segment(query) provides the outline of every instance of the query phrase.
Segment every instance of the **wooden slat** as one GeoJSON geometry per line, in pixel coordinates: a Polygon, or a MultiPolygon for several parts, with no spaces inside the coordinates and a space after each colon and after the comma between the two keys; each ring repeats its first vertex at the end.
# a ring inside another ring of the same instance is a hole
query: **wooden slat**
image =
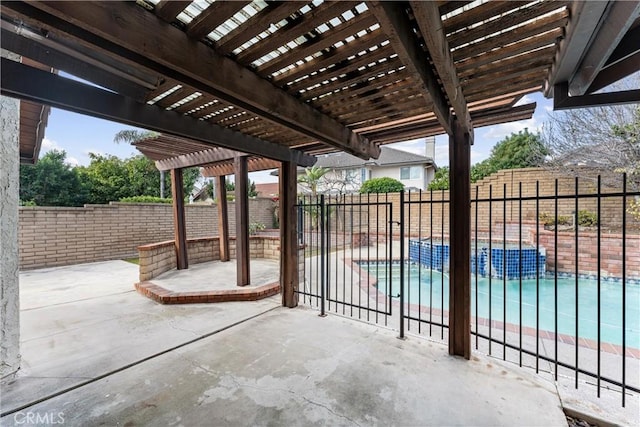
{"type": "Polygon", "coordinates": [[[545,46],[555,47],[555,43],[562,37],[563,33],[562,28],[554,28],[553,30],[506,45],[501,45],[500,47],[477,56],[456,62],[456,67],[461,76],[466,72],[472,71],[476,68],[525,53],[534,51],[545,46]]]}
{"type": "Polygon", "coordinates": [[[356,72],[350,73],[344,76],[344,80],[337,80],[314,89],[304,92],[300,98],[310,102],[314,105],[321,105],[333,102],[335,100],[346,99],[350,97],[374,88],[378,88],[402,80],[409,79],[408,74],[405,70],[399,71],[395,71],[404,66],[396,58],[395,65],[390,67],[391,73],[384,75],[380,75],[379,71],[376,67],[366,68],[361,72],[356,72]]]}
{"type": "Polygon", "coordinates": [[[226,180],[226,176],[222,175],[216,178],[216,201],[218,213],[218,230],[219,242],[220,262],[226,262],[230,260],[229,239],[228,203],[227,199],[226,180]]]}
{"type": "Polygon", "coordinates": [[[157,16],[164,20],[168,22],[174,21],[179,14],[190,4],[191,4],[191,0],[161,0],[155,7],[155,12],[157,16]]]}
{"type": "Polygon", "coordinates": [[[263,76],[268,76],[277,71],[287,66],[323,50],[375,24],[377,20],[370,13],[366,12],[355,17],[331,31],[321,34],[310,40],[290,50],[286,54],[281,55],[270,61],[257,67],[256,72],[263,76]]]}
{"type": "Polygon", "coordinates": [[[526,64],[531,64],[543,60],[548,63],[550,63],[553,57],[555,50],[555,46],[547,46],[547,47],[531,52],[531,54],[523,54],[510,57],[506,59],[495,61],[485,65],[476,67],[459,73],[458,74],[462,82],[468,80],[502,71],[509,70],[513,67],[517,67],[526,64]]]}
{"type": "Polygon", "coordinates": [[[466,101],[464,97],[450,51],[450,47],[445,35],[439,10],[436,4],[432,2],[411,1],[413,12],[430,55],[450,104],[455,112],[458,125],[466,132],[473,143],[473,127],[466,101]]]}
{"type": "Polygon", "coordinates": [[[507,28],[518,25],[541,16],[554,10],[560,9],[565,6],[565,2],[547,0],[541,3],[535,3],[528,7],[513,12],[498,19],[493,20],[473,28],[465,30],[450,36],[448,40],[452,47],[456,47],[480,39],[485,38],[501,31],[507,28]]]}
{"type": "Polygon", "coordinates": [[[190,22],[187,26],[186,32],[189,37],[196,39],[200,39],[207,35],[216,28],[234,15],[252,1],[242,0],[235,0],[233,1],[217,1],[211,4],[190,22]]]}
{"type": "Polygon", "coordinates": [[[55,26],[58,21],[42,16],[40,20],[49,20],[53,32],[66,34],[75,40],[88,44],[121,60],[128,60],[122,57],[124,48],[129,50],[127,57],[142,61],[141,54],[145,59],[145,65],[158,72],[170,72],[199,91],[227,101],[272,121],[286,126],[338,148],[364,158],[379,156],[379,148],[356,135],[339,123],[298,100],[230,59],[217,54],[203,43],[191,43],[180,30],[161,21],[135,4],[115,2],[101,3],[89,3],[39,2],[35,3],[11,3],[10,8],[27,18],[34,8],[71,21],[83,31],[96,35],[89,44],[85,39],[74,36],[77,27],[66,25],[61,28],[55,26]],[[115,26],[120,31],[112,31],[115,26]],[[100,42],[107,39],[110,43],[100,42]]]}
{"type": "Polygon", "coordinates": [[[483,54],[492,50],[498,46],[502,46],[520,41],[554,29],[564,27],[568,21],[568,10],[562,10],[562,11],[548,15],[533,22],[514,29],[506,33],[498,34],[487,39],[453,51],[453,57],[456,62],[477,55],[483,54]]]}
{"type": "Polygon", "coordinates": [[[311,60],[290,70],[284,72],[274,77],[273,82],[280,86],[297,79],[300,77],[311,74],[325,68],[338,63],[359,52],[366,50],[387,40],[386,35],[378,29],[367,34],[337,48],[333,48],[311,60]]]}
{"type": "Polygon", "coordinates": [[[447,33],[451,33],[459,31],[467,27],[472,23],[481,22],[485,20],[502,14],[529,3],[525,1],[490,1],[469,9],[451,17],[444,22],[445,28],[447,33]]]}
{"type": "Polygon", "coordinates": [[[234,163],[235,187],[235,200],[236,246],[237,278],[237,286],[246,286],[250,284],[250,260],[249,233],[248,229],[249,225],[248,186],[248,177],[247,156],[235,156],[234,163]]]}
{"type": "Polygon", "coordinates": [[[188,268],[188,258],[186,236],[186,226],[184,206],[184,200],[183,177],[181,169],[173,169],[171,172],[171,177],[173,204],[174,232],[174,237],[176,253],[176,259],[177,263],[176,268],[179,270],[188,268]]]}
{"type": "Polygon", "coordinates": [[[223,55],[227,55],[237,48],[266,30],[274,23],[281,21],[300,9],[306,3],[294,1],[271,1],[266,7],[220,39],[216,44],[216,50],[223,55]]]}
{"type": "Polygon", "coordinates": [[[232,159],[239,153],[232,150],[217,147],[202,151],[192,152],[182,155],[154,162],[158,170],[168,170],[172,169],[199,166],[219,161],[232,159]]]}
{"type": "Polygon", "coordinates": [[[435,75],[429,65],[428,59],[415,37],[406,13],[408,6],[405,2],[373,2],[372,10],[389,37],[392,46],[416,83],[426,102],[432,100],[433,111],[445,130],[450,134],[449,113],[449,107],[439,86],[435,75]]]}
{"type": "Polygon", "coordinates": [[[323,3],[306,14],[298,16],[269,36],[263,41],[252,46],[240,53],[237,57],[238,62],[246,65],[273,51],[291,41],[312,31],[317,27],[335,17],[340,16],[343,12],[352,8],[357,5],[357,2],[347,1],[342,1],[337,3],[329,2],[323,3]]]}

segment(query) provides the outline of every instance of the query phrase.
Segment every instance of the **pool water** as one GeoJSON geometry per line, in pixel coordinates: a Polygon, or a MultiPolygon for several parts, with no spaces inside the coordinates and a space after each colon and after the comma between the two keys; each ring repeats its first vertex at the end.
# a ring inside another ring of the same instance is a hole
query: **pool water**
{"type": "MultiPolygon", "coordinates": [[[[506,322],[519,325],[520,280],[507,280],[506,283],[501,279],[479,278],[476,286],[476,278],[472,276],[471,303],[472,316],[476,315],[476,294],[478,317],[489,318],[489,302],[491,298],[491,320],[503,321],[504,292],[506,287],[506,322]]],[[[409,265],[405,270],[405,300],[412,304],[441,309],[443,299],[445,310],[448,310],[448,275],[416,265],[409,265]]],[[[536,279],[522,280],[522,326],[536,328],[536,312],[539,311],[539,326],[540,330],[555,331],[555,280],[547,277],[539,279],[538,292],[536,292],[536,279]]],[[[610,281],[601,281],[600,308],[601,342],[622,345],[622,284],[610,281]]],[[[578,336],[597,341],[597,281],[579,278],[578,283],[578,336]]],[[[575,336],[576,320],[576,283],[575,278],[559,278],[557,282],[558,320],[558,333],[575,336]]],[[[635,284],[626,284],[626,347],[640,348],[640,286],[635,284]]],[[[392,266],[390,282],[386,264],[365,264],[361,266],[379,280],[378,289],[383,292],[391,285],[390,294],[398,295],[400,283],[400,267],[397,263],[392,266]]]]}

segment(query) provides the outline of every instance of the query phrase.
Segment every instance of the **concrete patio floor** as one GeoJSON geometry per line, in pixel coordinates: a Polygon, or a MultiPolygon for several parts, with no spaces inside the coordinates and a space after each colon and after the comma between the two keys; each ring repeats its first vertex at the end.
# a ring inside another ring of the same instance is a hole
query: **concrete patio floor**
{"type": "Polygon", "coordinates": [[[397,340],[395,331],[335,316],[321,318],[310,308],[287,309],[279,307],[279,296],[255,302],[162,306],[132,291],[137,272],[136,265],[115,261],[26,272],[21,275],[23,368],[14,380],[2,382],[1,425],[17,425],[25,414],[62,414],[66,425],[460,425],[566,425],[555,386],[550,380],[489,358],[474,356],[471,362],[448,356],[444,346],[421,339],[397,340]]]}

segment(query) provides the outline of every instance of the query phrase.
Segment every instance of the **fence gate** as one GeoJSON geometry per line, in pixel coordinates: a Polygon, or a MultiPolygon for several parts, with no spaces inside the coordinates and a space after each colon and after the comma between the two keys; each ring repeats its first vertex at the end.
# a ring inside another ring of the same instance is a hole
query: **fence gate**
{"type": "Polygon", "coordinates": [[[304,279],[300,281],[298,295],[301,303],[319,307],[322,314],[329,311],[370,321],[387,324],[393,312],[394,301],[399,295],[398,277],[393,278],[399,262],[399,243],[394,244],[392,235],[399,232],[398,223],[394,222],[392,195],[365,195],[353,195],[302,197],[297,205],[299,238],[304,279]]]}

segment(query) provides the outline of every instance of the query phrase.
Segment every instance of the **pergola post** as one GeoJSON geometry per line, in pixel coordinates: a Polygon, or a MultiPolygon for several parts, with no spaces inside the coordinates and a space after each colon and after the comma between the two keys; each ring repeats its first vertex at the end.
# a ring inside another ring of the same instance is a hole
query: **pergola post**
{"type": "Polygon", "coordinates": [[[471,350],[470,323],[470,254],[471,246],[470,213],[470,141],[469,134],[465,132],[458,120],[454,118],[451,122],[452,132],[449,139],[450,175],[450,280],[449,315],[449,354],[456,355],[469,359],[471,350]]]}
{"type": "Polygon", "coordinates": [[[229,261],[230,257],[229,252],[229,235],[228,208],[226,186],[226,179],[224,175],[216,176],[216,193],[218,213],[218,222],[220,261],[225,262],[229,261]]]}
{"type": "Polygon", "coordinates": [[[296,293],[298,289],[299,275],[297,228],[296,202],[297,192],[297,167],[295,163],[291,162],[282,162],[279,173],[280,221],[280,271],[282,298],[282,304],[286,307],[292,308],[297,306],[298,302],[296,293]]]}
{"type": "Polygon", "coordinates": [[[183,179],[182,169],[171,169],[171,176],[172,191],[173,205],[174,229],[174,236],[176,252],[176,266],[178,270],[184,269],[188,269],[188,261],[186,235],[186,228],[184,200],[183,179]]]}
{"type": "Polygon", "coordinates": [[[236,156],[234,160],[235,184],[236,235],[236,251],[237,273],[237,286],[245,286],[250,284],[250,262],[249,239],[249,220],[248,197],[248,160],[247,156],[236,156]]]}

